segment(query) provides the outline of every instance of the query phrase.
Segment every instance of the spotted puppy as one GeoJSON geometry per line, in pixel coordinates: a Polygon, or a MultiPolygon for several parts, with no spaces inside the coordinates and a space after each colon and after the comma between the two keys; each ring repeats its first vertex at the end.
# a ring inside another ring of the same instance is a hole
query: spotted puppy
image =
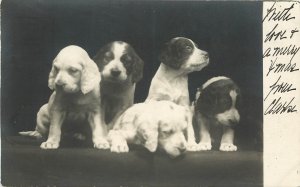
{"type": "Polygon", "coordinates": [[[70,121],[87,120],[92,130],[92,138],[95,148],[104,149],[110,148],[106,139],[107,131],[100,105],[101,105],[100,94],[100,73],[94,61],[89,56],[86,51],[78,46],[71,45],[64,48],[57,55],[53,62],[48,81],[48,85],[50,89],[54,90],[47,104],[43,105],[37,114],[37,125],[35,131],[24,132],[20,132],[20,134],[29,136],[40,137],[48,137],[46,141],[42,143],[40,147],[43,149],[56,149],[59,147],[62,133],[62,124],[70,121]]]}
{"type": "Polygon", "coordinates": [[[239,123],[240,117],[238,109],[239,104],[240,100],[240,90],[236,84],[229,78],[221,76],[212,78],[202,85],[202,87],[198,89],[198,97],[195,103],[195,118],[197,123],[200,127],[200,141],[199,146],[201,150],[211,150],[212,147],[211,142],[210,130],[210,126],[214,124],[218,124],[222,125],[223,129],[223,134],[219,150],[224,151],[236,151],[237,147],[234,143],[234,126],[239,123]]]}
{"type": "Polygon", "coordinates": [[[108,44],[101,48],[94,58],[94,60],[97,64],[102,76],[101,85],[101,90],[102,106],[105,113],[105,120],[111,129],[115,121],[120,115],[123,112],[128,108],[133,105],[134,99],[134,95],[136,83],[142,78],[143,74],[143,66],[144,62],[142,60],[137,54],[133,48],[127,43],[120,41],[116,41],[108,44]]]}
{"type": "MultiPolygon", "coordinates": [[[[201,70],[208,65],[209,61],[208,53],[198,48],[196,43],[191,40],[187,38],[182,37],[178,37],[172,39],[166,43],[160,55],[160,59],[161,63],[156,73],[151,82],[148,96],[145,102],[153,101],[157,101],[166,100],[171,101],[177,104],[185,107],[190,111],[190,103],[188,85],[188,74],[192,72],[201,70]]],[[[195,151],[199,150],[199,148],[195,141],[194,131],[192,124],[192,112],[190,112],[188,125],[187,142],[188,140],[188,151],[195,151]]]]}
{"type": "Polygon", "coordinates": [[[129,152],[128,143],[140,144],[147,148],[151,152],[155,152],[157,148],[162,150],[172,157],[177,157],[186,151],[186,142],[184,134],[186,132],[187,124],[187,115],[185,107],[180,106],[170,101],[155,101],[153,102],[135,104],[123,113],[112,130],[109,132],[108,139],[111,145],[111,152],[129,152]]]}

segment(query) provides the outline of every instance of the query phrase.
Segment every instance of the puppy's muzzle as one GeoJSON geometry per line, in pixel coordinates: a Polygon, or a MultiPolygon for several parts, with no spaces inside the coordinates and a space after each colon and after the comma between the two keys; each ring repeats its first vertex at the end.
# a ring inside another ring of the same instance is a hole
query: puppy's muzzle
{"type": "Polygon", "coordinates": [[[55,81],[55,83],[56,87],[61,88],[65,87],[66,85],[67,84],[63,81],[59,79],[55,81]]]}
{"type": "Polygon", "coordinates": [[[113,77],[118,77],[121,73],[121,71],[117,69],[112,69],[111,72],[110,72],[113,77]]]}
{"type": "Polygon", "coordinates": [[[179,152],[180,150],[180,153],[184,153],[186,151],[186,147],[182,142],[178,148],[179,152]]]}
{"type": "Polygon", "coordinates": [[[206,53],[204,50],[203,54],[203,58],[207,60],[209,59],[209,55],[207,51],[206,53]]]}
{"type": "Polygon", "coordinates": [[[230,119],[229,118],[228,123],[230,127],[234,127],[240,122],[236,119],[230,119]]]}

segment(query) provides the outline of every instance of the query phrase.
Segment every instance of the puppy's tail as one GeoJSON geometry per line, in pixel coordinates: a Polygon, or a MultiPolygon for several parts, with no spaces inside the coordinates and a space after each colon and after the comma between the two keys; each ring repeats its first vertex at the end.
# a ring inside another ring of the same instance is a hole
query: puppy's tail
{"type": "Polygon", "coordinates": [[[18,133],[23,136],[27,136],[35,138],[40,139],[43,137],[39,132],[35,130],[36,131],[23,131],[18,133]]]}

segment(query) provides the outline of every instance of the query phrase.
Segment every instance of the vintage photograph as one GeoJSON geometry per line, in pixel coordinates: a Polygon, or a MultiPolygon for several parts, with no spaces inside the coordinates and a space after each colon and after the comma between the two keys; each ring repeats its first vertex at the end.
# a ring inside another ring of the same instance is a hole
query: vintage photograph
{"type": "Polygon", "coordinates": [[[3,0],[1,9],[1,182],[3,186],[209,186],[217,187],[230,186],[263,186],[263,95],[262,2],[254,1],[120,1],[73,0],[62,1],[30,0],[3,0]]]}

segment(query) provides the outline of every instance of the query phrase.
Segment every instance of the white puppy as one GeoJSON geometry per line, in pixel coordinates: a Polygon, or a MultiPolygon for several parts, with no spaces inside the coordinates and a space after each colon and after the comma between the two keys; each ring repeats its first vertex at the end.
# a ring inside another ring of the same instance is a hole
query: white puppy
{"type": "Polygon", "coordinates": [[[48,137],[47,141],[43,142],[40,147],[43,149],[55,149],[59,147],[62,132],[61,131],[62,125],[66,120],[70,121],[87,120],[92,130],[92,138],[95,148],[104,149],[110,148],[106,138],[107,132],[103,114],[101,110],[100,87],[100,73],[96,64],[89,56],[85,50],[77,46],[72,45],[62,49],[53,61],[53,65],[49,75],[48,85],[50,89],[54,90],[47,104],[42,106],[37,115],[37,125],[35,131],[24,132],[20,132],[21,135],[40,137],[48,137]]]}
{"type": "Polygon", "coordinates": [[[122,152],[128,152],[129,150],[127,143],[141,144],[151,152],[155,152],[158,148],[164,151],[172,157],[176,157],[182,154],[186,149],[186,142],[184,134],[186,132],[187,124],[187,117],[188,119],[186,108],[175,104],[169,101],[154,101],[152,102],[135,104],[127,110],[121,115],[113,129],[108,133],[108,139],[111,145],[111,151],[119,153],[122,152]]]}

